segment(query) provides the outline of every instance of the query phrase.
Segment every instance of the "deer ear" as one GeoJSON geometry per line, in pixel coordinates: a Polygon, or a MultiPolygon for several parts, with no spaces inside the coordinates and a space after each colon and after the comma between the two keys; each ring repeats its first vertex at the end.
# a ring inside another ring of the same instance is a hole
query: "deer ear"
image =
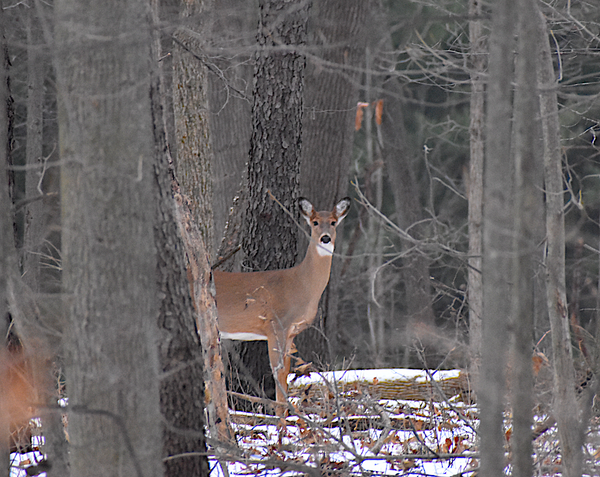
{"type": "Polygon", "coordinates": [[[302,197],[298,199],[299,201],[300,211],[303,216],[308,223],[310,226],[311,224],[311,216],[314,212],[314,208],[312,204],[305,198],[302,197]]]}
{"type": "Polygon", "coordinates": [[[351,202],[351,198],[347,197],[343,199],[335,206],[335,212],[337,217],[338,225],[343,219],[347,214],[350,208],[351,202]]]}

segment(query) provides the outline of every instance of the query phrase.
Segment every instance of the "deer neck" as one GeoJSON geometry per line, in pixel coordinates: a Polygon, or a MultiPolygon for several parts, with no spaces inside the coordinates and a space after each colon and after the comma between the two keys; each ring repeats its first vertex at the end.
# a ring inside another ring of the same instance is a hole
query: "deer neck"
{"type": "Polygon", "coordinates": [[[304,259],[297,267],[299,275],[301,275],[304,282],[310,284],[319,295],[317,299],[319,299],[329,280],[332,258],[332,254],[322,255],[318,253],[317,246],[317,242],[313,239],[311,239],[304,259]]]}

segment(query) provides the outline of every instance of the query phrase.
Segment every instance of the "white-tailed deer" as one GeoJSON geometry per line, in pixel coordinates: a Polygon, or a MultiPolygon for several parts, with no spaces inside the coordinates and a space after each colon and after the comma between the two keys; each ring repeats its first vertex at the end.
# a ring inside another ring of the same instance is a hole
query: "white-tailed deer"
{"type": "Polygon", "coordinates": [[[299,202],[301,212],[311,228],[310,242],[304,260],[293,268],[243,273],[214,272],[218,318],[218,325],[222,338],[237,340],[267,340],[271,367],[276,381],[277,402],[283,404],[287,396],[287,378],[290,367],[290,352],[294,338],[314,321],[321,296],[329,280],[332,258],[336,236],[336,228],[348,212],[351,203],[349,198],[342,199],[331,212],[316,212],[308,200],[301,198],[299,202]]]}

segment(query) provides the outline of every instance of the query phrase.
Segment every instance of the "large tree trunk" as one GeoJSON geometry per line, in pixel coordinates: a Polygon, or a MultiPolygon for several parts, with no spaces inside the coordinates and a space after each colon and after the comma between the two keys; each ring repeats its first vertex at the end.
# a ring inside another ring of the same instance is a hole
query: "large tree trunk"
{"type": "Polygon", "coordinates": [[[253,106],[252,113],[252,130],[248,168],[248,198],[244,226],[247,233],[243,237],[242,246],[246,257],[244,265],[245,270],[263,270],[292,267],[297,259],[297,227],[295,223],[299,182],[303,101],[303,86],[305,58],[299,51],[285,47],[303,45],[306,39],[307,5],[306,0],[265,0],[260,2],[260,20],[258,38],[258,51],[255,62],[253,106]],[[271,194],[291,213],[291,217],[271,198],[271,194]]]}
{"type": "MultiPolygon", "coordinates": [[[[156,153],[155,171],[159,195],[155,232],[155,241],[159,256],[157,272],[158,286],[162,293],[158,321],[161,338],[159,345],[160,368],[163,375],[160,385],[160,400],[163,419],[163,450],[162,455],[165,460],[165,476],[174,476],[188,475],[192,476],[209,475],[208,457],[199,455],[182,455],[192,452],[206,452],[205,431],[202,352],[194,318],[192,302],[190,298],[183,244],[178,229],[173,199],[171,167],[166,134],[166,100],[164,78],[159,68],[154,71],[152,99],[156,153]]],[[[155,33],[153,58],[162,58],[160,37],[155,33]]],[[[157,20],[159,9],[157,1],[153,1],[154,25],[160,24],[157,20]]]]}
{"type": "Polygon", "coordinates": [[[484,172],[483,278],[483,297],[482,362],[478,393],[480,408],[480,446],[482,475],[502,475],[505,463],[503,422],[505,401],[505,390],[506,344],[508,340],[507,321],[511,311],[511,290],[509,284],[511,278],[512,226],[512,209],[511,124],[512,106],[511,87],[513,76],[513,17],[509,0],[500,0],[494,4],[492,15],[492,30],[489,42],[489,55],[486,136],[486,154],[484,172]]]}
{"type": "Polygon", "coordinates": [[[562,155],[560,141],[560,125],[558,116],[557,83],[552,61],[546,23],[542,13],[538,11],[536,21],[539,48],[538,77],[540,93],[540,115],[542,119],[542,133],[544,144],[544,166],[546,209],[546,237],[547,243],[546,266],[546,284],[547,304],[551,328],[554,369],[554,403],[553,408],[558,424],[564,475],[568,477],[579,477],[582,471],[582,429],[580,419],[580,411],[575,392],[575,379],[566,296],[565,269],[564,191],[562,173],[562,155]]]}
{"type": "MultiPolygon", "coordinates": [[[[373,2],[357,0],[339,0],[329,1],[319,0],[314,2],[310,15],[308,28],[309,32],[308,46],[314,54],[309,57],[305,82],[305,112],[302,123],[302,157],[300,169],[300,192],[320,210],[329,210],[343,197],[347,195],[349,165],[353,146],[355,110],[358,99],[361,60],[363,56],[367,29],[367,17],[373,2]]],[[[335,357],[339,331],[337,316],[340,270],[340,257],[334,257],[329,284],[322,297],[317,318],[313,326],[302,333],[295,340],[300,353],[305,359],[325,364],[335,357]]],[[[305,250],[309,241],[300,239],[300,250],[305,250]]],[[[340,229],[336,238],[340,244],[340,229]]]]}
{"type": "Polygon", "coordinates": [[[174,65],[174,122],[176,127],[175,138],[177,146],[177,177],[185,202],[177,201],[177,219],[187,257],[188,273],[190,280],[197,324],[203,348],[205,381],[209,426],[215,440],[230,440],[229,419],[218,332],[214,299],[210,294],[210,260],[213,243],[212,184],[211,170],[213,161],[208,95],[208,71],[200,56],[204,54],[199,39],[203,31],[208,29],[208,1],[189,1],[182,4],[181,19],[184,28],[177,29],[174,65]],[[186,218],[182,224],[184,211],[186,218]]]}
{"type": "MultiPolygon", "coordinates": [[[[163,458],[179,456],[165,461],[165,475],[174,477],[183,475],[198,476],[209,476],[208,458],[201,455],[180,456],[190,452],[206,452],[204,406],[205,401],[202,350],[194,320],[193,309],[189,291],[183,254],[184,247],[177,230],[176,214],[173,208],[170,180],[168,180],[165,160],[158,162],[157,177],[160,186],[161,200],[158,210],[158,222],[155,231],[155,240],[159,251],[158,284],[162,292],[161,305],[158,324],[162,338],[159,344],[160,364],[163,375],[160,384],[160,399],[162,416],[165,422],[163,429],[163,458]]],[[[227,426],[228,421],[222,423],[227,426]]]]}
{"type": "Polygon", "coordinates": [[[113,2],[108,9],[102,2],[61,0],[56,2],[56,54],[61,158],[62,162],[63,262],[65,299],[70,312],[66,343],[66,372],[69,395],[69,431],[71,446],[71,474],[75,476],[142,475],[149,477],[162,475],[156,318],[160,312],[156,283],[157,255],[152,238],[156,207],[155,179],[152,159],[155,153],[150,95],[151,85],[151,37],[148,6],[144,1],[126,0],[113,2]]]}
{"type": "MultiPolygon", "coordinates": [[[[301,147],[301,130],[303,106],[303,85],[305,58],[294,46],[304,45],[306,38],[306,27],[309,4],[304,0],[260,0],[259,30],[257,37],[259,49],[255,61],[251,144],[248,165],[248,198],[243,221],[242,248],[244,255],[243,271],[289,268],[295,264],[297,256],[297,227],[294,220],[298,215],[297,204],[301,147]],[[279,204],[271,198],[271,194],[277,199],[279,204]]],[[[251,377],[248,382],[267,382],[265,391],[271,398],[276,394],[268,357],[266,342],[242,342],[239,353],[242,367],[246,369],[251,377]]]]}

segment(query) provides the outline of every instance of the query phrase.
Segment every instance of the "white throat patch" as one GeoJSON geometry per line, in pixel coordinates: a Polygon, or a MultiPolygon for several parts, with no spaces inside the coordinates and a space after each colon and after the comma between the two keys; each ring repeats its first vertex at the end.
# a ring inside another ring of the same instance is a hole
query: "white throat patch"
{"type": "Polygon", "coordinates": [[[320,243],[317,244],[317,253],[321,256],[330,256],[332,255],[334,250],[334,246],[333,242],[330,242],[326,244],[320,243]]]}

